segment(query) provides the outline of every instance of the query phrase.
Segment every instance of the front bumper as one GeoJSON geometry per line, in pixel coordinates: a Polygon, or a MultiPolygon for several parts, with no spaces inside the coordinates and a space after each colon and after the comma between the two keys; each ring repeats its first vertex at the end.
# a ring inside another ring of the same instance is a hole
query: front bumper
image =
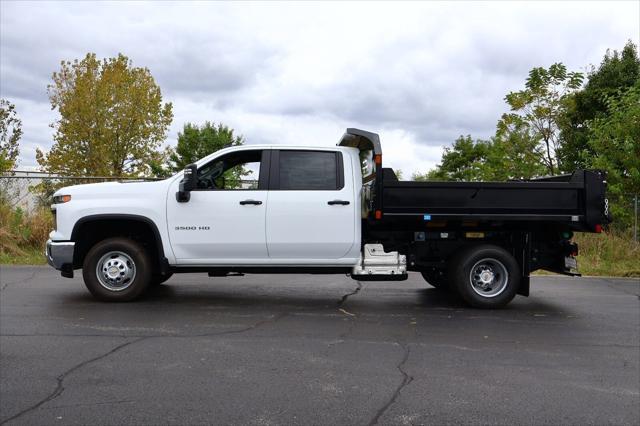
{"type": "Polygon", "coordinates": [[[48,239],[46,246],[45,256],[49,265],[50,265],[56,269],[64,272],[73,271],[73,260],[75,243],[67,241],[61,242],[56,242],[48,239]]]}

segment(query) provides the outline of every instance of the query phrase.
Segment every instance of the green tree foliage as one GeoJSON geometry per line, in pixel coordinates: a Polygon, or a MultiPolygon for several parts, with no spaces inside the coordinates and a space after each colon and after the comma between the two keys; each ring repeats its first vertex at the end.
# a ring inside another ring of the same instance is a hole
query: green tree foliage
{"type": "Polygon", "coordinates": [[[607,171],[608,191],[612,213],[618,226],[628,225],[632,222],[633,208],[631,204],[632,197],[640,193],[640,79],[633,86],[606,97],[604,101],[607,111],[606,115],[597,117],[589,123],[588,144],[590,150],[583,151],[583,161],[591,167],[607,171]]]}
{"type": "Polygon", "coordinates": [[[57,109],[61,116],[52,126],[55,130],[53,148],[47,153],[37,150],[37,160],[44,171],[70,175],[91,175],[110,176],[139,175],[149,173],[148,165],[156,156],[156,150],[165,137],[173,116],[171,103],[163,103],[160,89],[147,68],[134,67],[129,59],[121,54],[114,58],[99,60],[91,53],[81,60],[63,61],[59,71],[52,74],[53,83],[47,87],[52,109],[57,109]]]}
{"type": "MultiPolygon", "coordinates": [[[[244,145],[244,140],[242,136],[234,134],[234,130],[222,124],[217,124],[207,121],[204,125],[200,126],[190,123],[185,124],[182,131],[178,135],[178,141],[175,148],[168,147],[163,153],[157,153],[150,165],[153,175],[160,177],[165,177],[182,170],[189,164],[193,163],[221,149],[232,146],[244,145]]],[[[251,172],[245,169],[241,164],[226,171],[222,177],[224,181],[224,186],[221,179],[217,183],[219,187],[223,186],[228,189],[239,188],[243,177],[248,176],[251,172]]]]}
{"type": "Polygon", "coordinates": [[[496,181],[515,179],[526,179],[546,174],[554,174],[560,171],[557,156],[562,144],[559,135],[559,124],[568,106],[574,100],[570,95],[581,86],[582,74],[574,72],[568,72],[562,63],[555,63],[547,69],[541,67],[533,68],[530,72],[523,90],[507,94],[505,100],[512,111],[504,114],[498,122],[496,133],[489,141],[479,140],[473,141],[470,136],[458,138],[451,148],[444,149],[441,163],[434,169],[423,175],[414,173],[414,180],[434,180],[475,181],[479,180],[496,181]]]}
{"type": "Polygon", "coordinates": [[[630,40],[620,52],[616,51],[607,51],[601,63],[597,69],[593,68],[588,75],[587,82],[583,89],[572,94],[572,99],[560,123],[562,144],[559,154],[563,169],[568,171],[588,166],[589,153],[583,152],[591,150],[588,141],[590,134],[588,122],[609,113],[609,109],[606,103],[606,99],[620,90],[632,87],[640,78],[640,59],[636,45],[630,40]]]}
{"type": "Polygon", "coordinates": [[[487,141],[478,140],[474,142],[470,135],[465,136],[461,136],[454,142],[453,147],[444,147],[441,163],[436,166],[436,168],[423,175],[417,173],[413,175],[413,180],[422,181],[430,180],[441,181],[477,181],[486,179],[486,164],[488,153],[491,148],[491,143],[487,141]]]}
{"type": "Polygon", "coordinates": [[[435,168],[425,174],[413,174],[413,180],[420,181],[434,180],[439,181],[501,181],[513,179],[527,179],[544,174],[545,168],[541,160],[541,155],[537,149],[538,143],[529,133],[515,126],[507,131],[500,131],[490,140],[474,140],[469,136],[461,136],[454,142],[453,146],[444,148],[441,162],[435,168]]]}
{"type": "Polygon", "coordinates": [[[14,168],[17,162],[19,153],[19,141],[22,135],[22,123],[18,116],[15,109],[15,105],[4,99],[0,99],[0,173],[5,172],[14,168]]]}
{"type": "Polygon", "coordinates": [[[545,155],[541,152],[539,141],[533,136],[525,123],[514,121],[506,128],[499,128],[491,143],[487,156],[485,176],[487,180],[502,181],[516,179],[527,179],[544,175],[546,171],[543,159],[545,155]]]}
{"type": "Polygon", "coordinates": [[[607,51],[599,67],[589,72],[587,84],[581,89],[582,77],[580,73],[568,72],[560,62],[548,68],[533,68],[529,74],[523,90],[510,93],[504,98],[512,110],[499,120],[495,136],[488,141],[473,141],[470,136],[458,138],[452,147],[444,149],[441,163],[434,169],[425,174],[414,174],[414,180],[500,180],[527,178],[560,172],[571,172],[579,168],[604,169],[608,175],[608,193],[615,225],[623,229],[631,223],[633,215],[632,200],[635,194],[640,194],[640,60],[637,47],[630,41],[620,53],[607,51]]]}
{"type": "Polygon", "coordinates": [[[154,152],[151,156],[148,163],[149,170],[149,174],[154,177],[159,178],[166,178],[171,176],[174,174],[174,170],[169,166],[170,156],[174,151],[171,147],[167,146],[162,150],[154,152]]]}
{"type": "Polygon", "coordinates": [[[178,134],[178,141],[176,147],[169,155],[171,166],[174,171],[182,170],[185,166],[194,162],[212,153],[229,146],[235,146],[244,144],[244,140],[242,136],[234,135],[234,130],[222,124],[217,124],[207,121],[204,125],[200,126],[189,123],[184,124],[183,131],[178,134]]]}
{"type": "Polygon", "coordinates": [[[512,112],[503,115],[498,125],[498,130],[507,131],[514,126],[520,132],[527,132],[530,139],[537,142],[538,150],[544,154],[541,158],[549,174],[556,174],[560,169],[558,162],[558,152],[561,146],[559,123],[569,103],[574,101],[570,94],[581,86],[583,79],[582,73],[568,71],[562,63],[555,63],[547,69],[540,67],[533,68],[530,72],[523,90],[508,93],[504,99],[510,107],[512,112]]]}

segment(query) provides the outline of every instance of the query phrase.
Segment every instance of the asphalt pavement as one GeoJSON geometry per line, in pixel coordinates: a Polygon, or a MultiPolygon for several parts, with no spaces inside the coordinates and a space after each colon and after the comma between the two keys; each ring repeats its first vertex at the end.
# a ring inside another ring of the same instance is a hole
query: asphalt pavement
{"type": "Polygon", "coordinates": [[[432,288],[415,273],[405,282],[357,282],[343,276],[295,275],[249,275],[242,277],[210,278],[205,274],[177,274],[165,284],[153,289],[142,301],[123,304],[100,303],[91,298],[77,273],[74,280],[65,279],[49,267],[0,267],[0,424],[168,424],[307,425],[513,424],[640,425],[640,280],[566,277],[533,277],[530,298],[518,296],[506,309],[486,311],[467,308],[449,294],[432,288]]]}

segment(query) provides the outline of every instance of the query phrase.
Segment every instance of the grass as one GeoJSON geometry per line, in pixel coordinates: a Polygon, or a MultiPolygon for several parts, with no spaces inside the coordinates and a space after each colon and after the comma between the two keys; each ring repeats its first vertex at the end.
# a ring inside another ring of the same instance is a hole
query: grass
{"type": "Polygon", "coordinates": [[[45,242],[51,229],[53,229],[53,218],[51,212],[44,207],[29,214],[18,208],[13,208],[5,202],[0,202],[0,264],[42,264],[46,263],[43,255],[45,242]]]}
{"type": "Polygon", "coordinates": [[[46,260],[44,256],[44,244],[43,247],[37,248],[29,248],[25,250],[20,254],[0,253],[0,264],[23,265],[42,265],[46,264],[46,260]]]}
{"type": "Polygon", "coordinates": [[[601,234],[592,234],[576,233],[574,238],[579,247],[578,268],[583,275],[606,276],[640,277],[640,243],[634,242],[631,233],[610,232],[601,234]]]}

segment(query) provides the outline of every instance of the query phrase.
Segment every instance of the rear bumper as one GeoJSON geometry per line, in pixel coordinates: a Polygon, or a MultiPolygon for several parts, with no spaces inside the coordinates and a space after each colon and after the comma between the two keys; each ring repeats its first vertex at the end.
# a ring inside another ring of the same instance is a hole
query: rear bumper
{"type": "Polygon", "coordinates": [[[73,271],[73,260],[75,243],[67,241],[61,242],[56,242],[49,239],[46,244],[45,254],[48,264],[58,270],[65,272],[73,271]]]}

